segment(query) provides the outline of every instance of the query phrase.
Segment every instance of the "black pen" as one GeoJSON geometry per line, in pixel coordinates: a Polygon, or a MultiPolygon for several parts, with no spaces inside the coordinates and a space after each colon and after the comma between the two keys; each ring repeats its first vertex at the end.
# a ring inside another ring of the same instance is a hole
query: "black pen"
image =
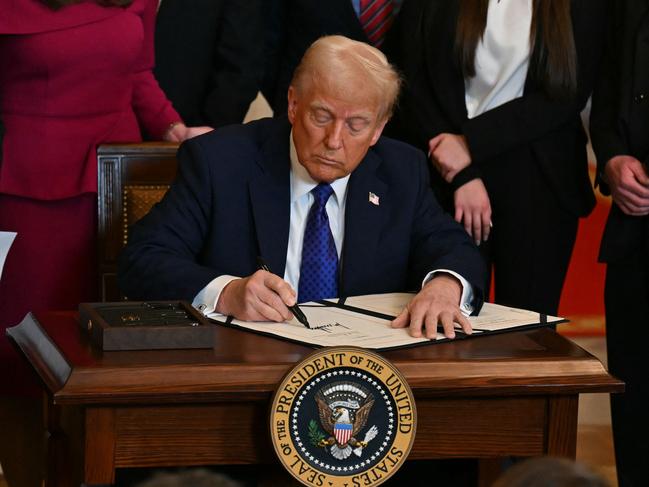
{"type": "MultiPolygon", "coordinates": [[[[287,306],[291,311],[297,320],[307,328],[311,329],[310,325],[307,318],[299,307],[298,307],[297,303],[292,306],[287,306]]],[[[273,273],[268,266],[262,258],[258,256],[258,264],[260,269],[269,272],[273,273]]]]}

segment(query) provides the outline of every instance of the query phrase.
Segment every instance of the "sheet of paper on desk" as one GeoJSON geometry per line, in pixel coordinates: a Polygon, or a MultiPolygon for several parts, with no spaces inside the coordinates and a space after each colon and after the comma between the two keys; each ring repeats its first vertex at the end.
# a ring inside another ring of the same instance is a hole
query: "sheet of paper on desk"
{"type": "MultiPolygon", "coordinates": [[[[492,303],[484,303],[479,316],[470,316],[469,321],[476,332],[487,331],[501,331],[505,329],[539,324],[541,320],[539,313],[522,309],[508,307],[492,303]]],[[[410,293],[392,293],[388,294],[381,294],[361,296],[347,298],[345,304],[351,306],[395,316],[399,314],[414,295],[410,293]]],[[[554,324],[566,321],[564,318],[547,315],[545,319],[548,324],[554,324]]]]}
{"type": "MultiPolygon", "coordinates": [[[[412,338],[405,329],[394,329],[390,327],[390,320],[374,317],[340,308],[317,305],[300,305],[313,329],[308,329],[296,320],[286,323],[260,322],[245,322],[233,319],[230,324],[261,333],[275,335],[290,340],[308,343],[319,346],[338,346],[345,345],[376,349],[406,346],[429,341],[425,338],[412,338]]],[[[439,333],[440,338],[444,337],[439,333]]]]}
{"type": "MultiPolygon", "coordinates": [[[[425,338],[412,338],[406,329],[394,329],[390,327],[391,318],[399,313],[414,295],[407,293],[392,293],[347,298],[343,308],[336,304],[338,300],[331,300],[333,305],[327,306],[315,303],[306,303],[300,306],[313,328],[308,329],[295,320],[288,323],[230,321],[230,325],[255,332],[277,336],[289,340],[320,346],[331,346],[348,345],[374,349],[384,349],[416,345],[430,342],[425,338]],[[371,315],[366,312],[387,315],[383,317],[371,315]]],[[[469,318],[476,334],[501,331],[526,326],[540,324],[540,315],[534,312],[485,303],[479,316],[469,318]]],[[[560,322],[561,318],[547,317],[547,323],[560,322]]],[[[221,322],[225,319],[219,315],[207,316],[221,322]]],[[[437,333],[436,340],[441,340],[445,338],[441,333],[437,333]]]]}
{"type": "Polygon", "coordinates": [[[2,273],[5,261],[8,254],[10,248],[17,234],[14,232],[10,232],[0,231],[0,278],[2,277],[2,273]]]}
{"type": "MultiPolygon", "coordinates": [[[[477,331],[500,331],[511,328],[533,325],[538,324],[541,320],[539,313],[523,309],[513,308],[491,303],[485,303],[479,315],[469,317],[472,327],[477,331]]],[[[557,324],[566,321],[564,318],[547,315],[544,318],[546,324],[557,324]]]]}
{"type": "MultiPolygon", "coordinates": [[[[494,331],[504,330],[508,328],[539,324],[541,317],[537,312],[490,303],[484,303],[479,316],[468,316],[472,327],[477,330],[494,331]]],[[[409,301],[413,298],[414,294],[408,293],[391,293],[389,294],[370,294],[366,296],[356,296],[349,298],[345,301],[346,305],[395,316],[399,314],[409,301]]],[[[548,324],[560,323],[566,320],[557,316],[546,315],[545,318],[548,324]]]]}

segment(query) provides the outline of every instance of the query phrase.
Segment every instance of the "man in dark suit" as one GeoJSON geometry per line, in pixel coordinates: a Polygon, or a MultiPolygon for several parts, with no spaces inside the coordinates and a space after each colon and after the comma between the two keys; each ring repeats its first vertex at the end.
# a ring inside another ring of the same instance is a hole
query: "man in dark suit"
{"type": "Polygon", "coordinates": [[[618,480],[621,487],[649,486],[649,471],[646,464],[649,453],[649,385],[646,359],[649,340],[649,59],[649,0],[617,0],[610,23],[611,31],[602,79],[594,93],[591,117],[591,133],[598,164],[597,182],[603,194],[612,194],[613,202],[601,244],[599,260],[607,263],[605,295],[607,347],[609,372],[626,382],[625,393],[610,396],[618,480]]]}
{"type": "Polygon", "coordinates": [[[357,0],[274,0],[264,2],[266,25],[266,71],[262,91],[277,117],[285,114],[287,106],[286,94],[294,71],[306,50],[314,41],[323,36],[337,34],[380,47],[393,18],[397,12],[402,0],[380,0],[373,2],[357,0]],[[365,19],[364,10],[369,18],[374,17],[374,22],[365,19]],[[386,23],[381,27],[377,29],[377,22],[386,23]],[[368,26],[366,31],[363,24],[368,26]]]}
{"type": "Polygon", "coordinates": [[[255,99],[260,86],[264,68],[262,8],[260,0],[235,1],[227,0],[162,0],[156,19],[155,44],[156,65],[154,71],[157,80],[187,125],[207,125],[215,127],[242,122],[251,102],[255,99]]]}
{"type": "Polygon", "coordinates": [[[430,191],[424,154],[412,147],[380,136],[398,94],[399,77],[378,49],[337,35],[320,39],[307,51],[290,87],[288,118],[268,119],[242,126],[229,127],[182,146],[179,153],[179,176],[161,203],[134,227],[120,264],[120,286],[133,299],[187,299],[206,311],[213,310],[245,320],[282,321],[291,317],[288,307],[297,302],[333,297],[421,289],[394,323],[395,328],[409,326],[413,335],[435,336],[439,323],[449,338],[454,336],[453,321],[469,332],[470,326],[463,313],[480,311],[484,268],[477,250],[462,229],[441,210],[430,191]],[[277,275],[257,269],[260,256],[277,275]]]}

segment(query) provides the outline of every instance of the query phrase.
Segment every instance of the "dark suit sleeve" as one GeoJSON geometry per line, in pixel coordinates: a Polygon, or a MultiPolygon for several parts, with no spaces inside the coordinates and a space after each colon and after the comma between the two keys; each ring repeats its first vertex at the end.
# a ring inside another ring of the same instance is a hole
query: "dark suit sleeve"
{"type": "Polygon", "coordinates": [[[263,45],[262,0],[227,0],[224,5],[220,26],[213,27],[221,33],[216,39],[215,58],[213,62],[209,85],[204,107],[204,115],[208,123],[215,127],[242,122],[250,104],[256,96],[262,80],[264,59],[263,45]]]}
{"type": "Polygon", "coordinates": [[[588,0],[580,2],[573,2],[573,6],[579,6],[578,10],[573,11],[575,40],[578,62],[578,83],[576,96],[570,101],[552,100],[540,89],[504,104],[465,122],[462,131],[467,138],[473,161],[478,162],[487,160],[519,145],[531,142],[554,130],[558,129],[574,120],[575,115],[583,109],[591,93],[594,82],[599,73],[606,27],[607,0],[588,0]]]}
{"type": "Polygon", "coordinates": [[[222,272],[197,263],[197,257],[201,252],[209,227],[210,203],[212,199],[211,177],[199,144],[190,141],[181,146],[178,154],[179,172],[176,180],[161,202],[154,206],[151,211],[131,228],[128,244],[120,256],[118,276],[121,291],[131,299],[183,299],[191,301],[196,294],[222,272]]]}
{"type": "Polygon", "coordinates": [[[486,269],[484,261],[478,250],[462,227],[443,211],[435,199],[430,189],[429,174],[423,154],[421,154],[422,161],[418,166],[418,181],[417,212],[413,221],[413,226],[411,256],[411,273],[415,275],[419,284],[428,272],[438,269],[446,269],[456,272],[463,277],[472,285],[474,293],[474,309],[473,314],[478,314],[484,301],[484,285],[486,281],[486,269]]]}
{"type": "Polygon", "coordinates": [[[593,147],[597,157],[597,172],[596,183],[603,194],[610,194],[610,190],[601,177],[606,163],[615,155],[626,154],[630,152],[626,138],[620,126],[620,101],[623,97],[621,79],[622,67],[621,62],[630,46],[623,46],[623,40],[627,35],[623,19],[624,9],[626,2],[622,0],[610,3],[609,27],[607,31],[607,40],[603,66],[598,82],[593,93],[590,121],[590,130],[593,147]]]}

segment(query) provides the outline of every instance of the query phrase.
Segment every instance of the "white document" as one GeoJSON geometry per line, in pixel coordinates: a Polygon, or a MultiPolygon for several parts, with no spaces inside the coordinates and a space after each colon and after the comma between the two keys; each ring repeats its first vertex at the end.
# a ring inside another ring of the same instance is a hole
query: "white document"
{"type": "Polygon", "coordinates": [[[0,231],[0,278],[2,277],[2,273],[5,261],[8,254],[10,248],[17,234],[14,232],[10,232],[0,231]]]}
{"type": "MultiPolygon", "coordinates": [[[[407,329],[394,329],[390,327],[390,322],[405,306],[414,295],[407,293],[384,294],[350,297],[341,305],[337,304],[337,300],[328,300],[331,306],[314,303],[307,303],[299,305],[310,323],[310,330],[296,320],[286,323],[264,322],[248,322],[232,319],[216,314],[207,315],[209,318],[220,323],[289,340],[317,346],[357,346],[365,348],[382,350],[448,340],[439,332],[434,340],[410,337],[407,329]]],[[[479,335],[530,326],[541,326],[563,322],[562,318],[550,316],[542,316],[535,312],[485,303],[479,316],[469,316],[475,335],[479,335]]],[[[458,332],[458,338],[465,336],[458,332]]]]}
{"type": "MultiPolygon", "coordinates": [[[[485,302],[478,316],[469,316],[468,319],[472,326],[474,332],[491,332],[504,330],[510,328],[539,324],[556,324],[568,321],[563,318],[540,314],[532,311],[504,306],[485,302]]],[[[391,293],[352,297],[345,300],[346,305],[356,307],[394,316],[398,315],[414,295],[410,293],[391,293]]]]}

